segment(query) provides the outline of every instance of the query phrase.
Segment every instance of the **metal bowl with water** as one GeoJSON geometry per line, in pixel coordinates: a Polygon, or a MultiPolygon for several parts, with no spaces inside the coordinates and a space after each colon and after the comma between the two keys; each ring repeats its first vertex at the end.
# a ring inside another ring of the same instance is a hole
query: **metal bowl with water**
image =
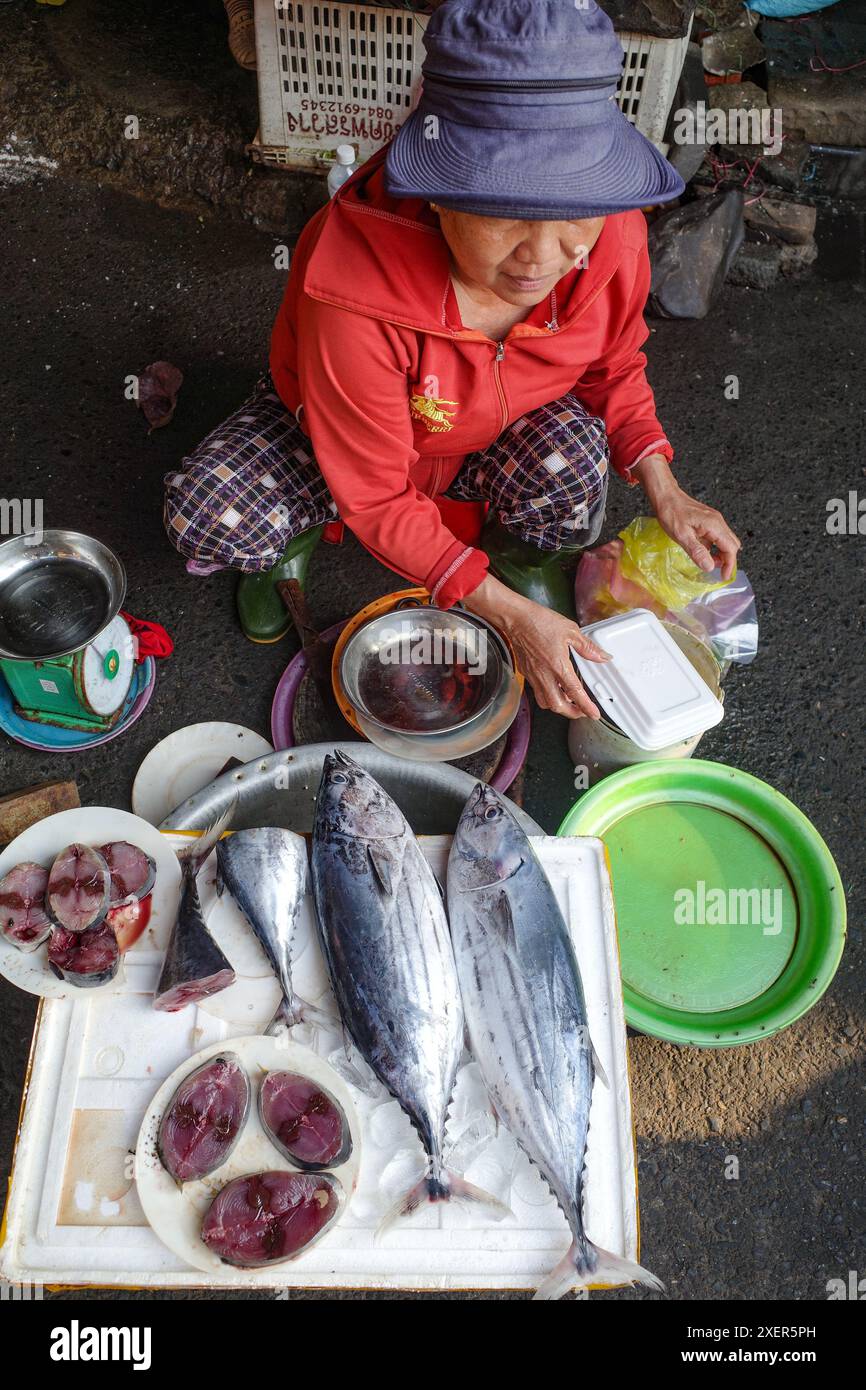
{"type": "Polygon", "coordinates": [[[18,535],[0,544],[0,658],[30,661],[71,655],[93,640],[119,612],[126,592],[126,576],[121,562],[107,546],[90,536],[67,530],[46,530],[38,541],[33,534],[18,535]]]}
{"type": "Polygon", "coordinates": [[[393,611],[369,620],[347,642],[340,661],[340,679],[345,695],[358,712],[381,729],[402,736],[432,736],[455,732],[480,718],[491,707],[502,685],[503,657],[499,642],[491,640],[486,626],[462,612],[446,611],[427,606],[405,611],[393,611]]]}

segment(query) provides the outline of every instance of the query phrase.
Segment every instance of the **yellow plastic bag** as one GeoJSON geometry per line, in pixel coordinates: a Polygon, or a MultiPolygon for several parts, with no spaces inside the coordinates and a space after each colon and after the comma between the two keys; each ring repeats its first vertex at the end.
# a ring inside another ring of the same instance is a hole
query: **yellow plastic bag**
{"type": "Polygon", "coordinates": [[[665,609],[676,611],[684,608],[692,601],[731,582],[718,579],[712,580],[695,564],[678,543],[668,536],[655,517],[638,517],[619,534],[624,547],[618,568],[624,578],[647,589],[665,609]]]}

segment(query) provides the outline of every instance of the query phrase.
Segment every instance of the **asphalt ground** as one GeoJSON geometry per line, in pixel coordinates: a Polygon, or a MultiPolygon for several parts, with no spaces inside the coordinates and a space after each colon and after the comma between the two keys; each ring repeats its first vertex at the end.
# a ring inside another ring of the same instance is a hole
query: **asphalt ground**
{"type": "MultiPolygon", "coordinates": [[[[704,322],[655,322],[649,347],[651,380],[678,459],[678,475],[695,495],[721,508],[744,542],[742,561],[758,595],[762,648],[753,666],[733,671],[726,682],[726,718],[701,744],[701,754],[765,778],[810,816],[837,858],[849,903],[850,933],[841,968],[829,992],[798,1024],[760,1045],[715,1051],[681,1049],[641,1036],[629,1040],[639,1166],[643,1261],[665,1281],[671,1299],[826,1299],[828,1281],[866,1270],[864,1203],[863,711],[865,704],[863,536],[827,534],[827,500],[866,490],[863,433],[864,300],[852,287],[814,277],[763,294],[729,288],[704,322]],[[739,400],[725,399],[725,377],[739,377],[739,400]],[[739,1179],[725,1178],[729,1157],[739,1159],[739,1179]]],[[[26,171],[0,190],[0,277],[4,310],[0,396],[4,434],[1,495],[42,498],[45,524],[94,532],[112,543],[128,569],[130,610],[166,624],[177,645],[172,659],[160,664],[155,695],[145,717],[118,740],[79,755],[50,755],[0,743],[0,792],[65,775],[77,778],[82,802],[127,808],[135,770],[151,746],[174,729],[204,719],[234,720],[267,733],[273,688],[297,643],[252,647],[234,621],[232,575],[189,578],[161,528],[161,477],[244,397],[261,370],[283,282],[272,257],[277,238],[226,222],[167,211],[94,186],[26,171]],[[185,377],[173,423],[152,434],[124,391],[124,378],[159,357],[179,365],[185,377]]],[[[393,577],[351,541],[316,556],[308,590],[315,617],[328,625],[394,585],[393,577]]],[[[551,831],[575,797],[564,722],[545,714],[535,716],[526,785],[526,808],[551,831]]],[[[0,982],[0,1169],[8,1171],[35,1007],[35,1000],[0,982]]],[[[641,494],[620,484],[612,488],[605,539],[641,510],[641,494]]],[[[631,1299],[649,1295],[624,1290],[592,1298],[631,1299]]],[[[98,1299],[144,1296],[93,1292],[98,1299]]]]}

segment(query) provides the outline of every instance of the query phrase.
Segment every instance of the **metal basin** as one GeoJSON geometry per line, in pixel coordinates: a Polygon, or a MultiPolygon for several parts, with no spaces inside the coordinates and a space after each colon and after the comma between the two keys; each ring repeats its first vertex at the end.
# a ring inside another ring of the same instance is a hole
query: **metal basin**
{"type": "MultiPolygon", "coordinates": [[[[185,801],[162,822],[160,830],[203,830],[224,811],[236,794],[239,799],[231,827],[236,829],[267,825],[281,826],[303,834],[312,832],[316,798],[325,755],[339,747],[375,777],[392,796],[417,834],[452,834],[476,780],[464,772],[447,764],[411,762],[392,756],[365,742],[349,742],[312,744],[279,751],[221,775],[208,786],[185,801]]],[[[525,831],[532,836],[546,833],[530,816],[504,798],[525,831]]]]}
{"type": "Polygon", "coordinates": [[[409,612],[387,612],[366,622],[351,636],[340,658],[340,680],[345,694],[359,713],[385,731],[409,737],[443,735],[462,729],[489,709],[501,686],[503,662],[498,642],[490,641],[486,627],[460,612],[421,607],[409,612]]]}
{"type": "Polygon", "coordinates": [[[0,544],[0,659],[33,660],[64,656],[79,650],[98,635],[120,610],[127,588],[124,568],[110,549],[101,542],[81,533],[63,530],[47,530],[38,542],[32,535],[16,536],[0,544]]]}

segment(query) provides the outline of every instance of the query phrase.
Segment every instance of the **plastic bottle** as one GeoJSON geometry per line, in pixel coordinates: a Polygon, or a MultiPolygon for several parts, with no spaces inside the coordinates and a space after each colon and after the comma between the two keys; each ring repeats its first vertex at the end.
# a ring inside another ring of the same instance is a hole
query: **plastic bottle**
{"type": "Polygon", "coordinates": [[[345,144],[336,148],[336,161],[330,169],[327,180],[327,184],[330,198],[334,196],[338,189],[355,171],[355,150],[353,146],[345,144]]]}

